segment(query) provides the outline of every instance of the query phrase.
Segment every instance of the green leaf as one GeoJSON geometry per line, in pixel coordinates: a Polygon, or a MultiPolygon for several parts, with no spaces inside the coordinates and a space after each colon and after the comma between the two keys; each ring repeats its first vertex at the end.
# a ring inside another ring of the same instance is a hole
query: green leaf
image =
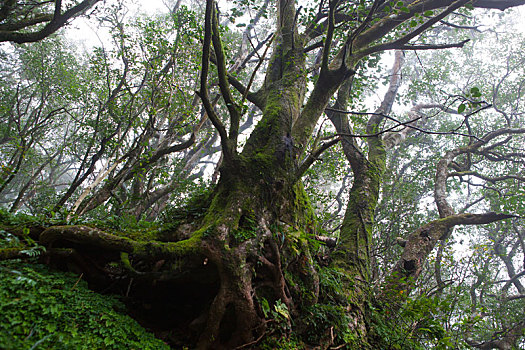
{"type": "Polygon", "coordinates": [[[265,316],[266,319],[271,311],[270,306],[266,298],[261,298],[260,302],[261,308],[265,316]]]}
{"type": "Polygon", "coordinates": [[[478,87],[472,87],[470,90],[471,95],[474,97],[480,97],[481,95],[481,93],[478,87]]]}
{"type": "Polygon", "coordinates": [[[466,107],[467,106],[463,103],[459,105],[458,109],[458,113],[463,113],[465,111],[466,107]]]}
{"type": "Polygon", "coordinates": [[[276,312],[286,319],[290,319],[290,315],[287,306],[279,300],[278,300],[275,305],[274,307],[276,312]]]}

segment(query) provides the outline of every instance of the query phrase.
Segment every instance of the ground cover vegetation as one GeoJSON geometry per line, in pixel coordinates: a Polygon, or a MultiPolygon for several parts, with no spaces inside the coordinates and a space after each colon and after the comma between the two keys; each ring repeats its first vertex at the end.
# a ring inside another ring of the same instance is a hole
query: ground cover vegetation
{"type": "Polygon", "coordinates": [[[15,349],[61,348],[332,349],[516,349],[524,347],[525,205],[525,117],[524,90],[525,44],[516,10],[525,0],[437,1],[336,1],[246,0],[166,3],[165,13],[131,15],[132,2],[3,1],[0,6],[0,286],[0,346],[15,349]],[[68,32],[79,16],[88,17],[105,39],[85,50],[78,49],[68,32]]]}

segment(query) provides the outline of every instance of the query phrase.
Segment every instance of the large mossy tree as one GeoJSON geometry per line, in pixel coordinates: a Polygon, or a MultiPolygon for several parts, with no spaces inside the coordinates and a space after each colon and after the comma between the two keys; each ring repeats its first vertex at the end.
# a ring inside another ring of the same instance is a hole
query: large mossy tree
{"type": "MultiPolygon", "coordinates": [[[[417,118],[403,124],[389,117],[399,85],[403,55],[398,51],[387,92],[375,113],[366,113],[364,134],[354,130],[346,107],[356,95],[352,93],[356,72],[363,69],[362,61],[387,50],[420,50],[462,48],[466,42],[425,42],[423,36],[453,13],[465,7],[504,9],[520,5],[525,1],[413,1],[397,2],[373,1],[350,2],[331,0],[318,3],[318,13],[302,17],[300,4],[291,0],[275,1],[277,17],[274,30],[260,59],[261,64],[268,57],[268,65],[258,65],[245,86],[228,69],[217,4],[208,0],[204,12],[200,81],[197,94],[201,101],[207,118],[215,128],[222,153],[218,180],[209,191],[189,201],[186,207],[166,215],[166,227],[130,233],[120,233],[84,225],[54,225],[34,226],[28,231],[6,224],[4,230],[23,236],[28,234],[48,249],[43,259],[58,266],[82,272],[96,289],[112,283],[129,298],[130,311],[150,328],[185,330],[186,334],[173,335],[171,341],[174,346],[185,344],[201,349],[221,349],[271,347],[286,336],[292,347],[306,347],[310,344],[324,348],[375,349],[393,346],[386,337],[381,315],[399,312],[422,272],[427,257],[440,242],[446,241],[455,226],[486,224],[514,217],[513,213],[456,213],[447,198],[447,180],[452,172],[470,172],[472,156],[497,161],[494,150],[511,144],[525,129],[510,122],[483,135],[467,135],[467,142],[440,155],[435,168],[434,198],[440,216],[405,234],[403,254],[380,284],[372,288],[372,258],[374,215],[381,193],[388,152],[403,142],[409,127],[397,133],[385,120],[418,129],[417,118]],[[348,201],[337,239],[320,234],[315,213],[302,182],[303,176],[325,150],[339,142],[352,173],[348,201]],[[241,125],[246,116],[248,102],[263,112],[246,139],[240,137],[241,125]],[[316,127],[325,113],[335,128],[334,136],[319,143],[316,127]],[[330,246],[327,259],[320,261],[317,256],[320,241],[330,246]],[[213,82],[225,108],[217,108],[217,98],[210,95],[210,78],[213,82]],[[262,74],[260,88],[252,92],[254,73],[262,74]],[[312,69],[310,52],[320,50],[312,69]]],[[[24,250],[11,248],[0,251],[3,259],[23,257],[24,250]]],[[[130,170],[115,181],[125,181],[142,175],[141,171],[130,170]]],[[[190,146],[203,123],[194,127],[189,143],[171,149],[175,151],[190,146]]],[[[102,202],[111,196],[117,185],[99,193],[102,202]]],[[[64,198],[57,210],[70,198],[64,198]]],[[[82,210],[90,205],[80,203],[82,210]]],[[[70,196],[77,188],[70,187],[70,196]]],[[[477,105],[470,100],[473,111],[477,105]]]]}

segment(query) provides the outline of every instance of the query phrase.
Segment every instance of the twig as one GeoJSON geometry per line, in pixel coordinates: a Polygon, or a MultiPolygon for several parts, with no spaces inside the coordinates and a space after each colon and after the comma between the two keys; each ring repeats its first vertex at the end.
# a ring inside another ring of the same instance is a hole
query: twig
{"type": "Polygon", "coordinates": [[[83,273],[81,273],[79,277],[73,286],[72,286],[70,290],[73,290],[77,285],[82,278],[83,277],[83,273]]]}

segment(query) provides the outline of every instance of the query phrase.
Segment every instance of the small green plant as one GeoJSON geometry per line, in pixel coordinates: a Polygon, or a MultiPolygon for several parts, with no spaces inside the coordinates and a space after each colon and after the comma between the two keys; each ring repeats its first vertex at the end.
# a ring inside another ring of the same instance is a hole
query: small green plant
{"type": "Polygon", "coordinates": [[[250,216],[244,215],[241,218],[238,228],[232,231],[232,234],[236,242],[240,243],[250,239],[256,237],[257,224],[254,218],[250,216]]]}
{"type": "Polygon", "coordinates": [[[270,331],[267,333],[270,334],[259,346],[260,349],[269,350],[285,350],[300,349],[304,348],[304,345],[300,339],[292,331],[292,319],[287,306],[281,300],[277,300],[272,308],[266,298],[260,298],[259,302],[266,318],[270,320],[270,331]]]}
{"type": "Polygon", "coordinates": [[[18,237],[4,230],[0,229],[0,249],[5,248],[19,248],[23,247],[23,245],[18,237]]]}
{"type": "Polygon", "coordinates": [[[451,340],[450,335],[443,327],[444,322],[441,318],[443,314],[447,314],[450,310],[450,304],[446,299],[442,300],[436,297],[430,297],[422,296],[414,299],[408,298],[403,308],[397,312],[391,313],[388,305],[384,305],[380,308],[370,306],[370,314],[373,325],[372,337],[376,339],[376,343],[391,349],[412,349],[416,350],[429,348],[436,349],[453,349],[455,347],[451,340]]]}
{"type": "Polygon", "coordinates": [[[18,237],[4,230],[0,229],[0,250],[6,250],[6,251],[14,249],[20,253],[22,257],[35,258],[39,256],[46,251],[45,247],[40,245],[33,240],[29,235],[29,229],[24,227],[23,231],[24,237],[18,237]]]}
{"type": "Polygon", "coordinates": [[[349,328],[350,320],[344,308],[345,307],[327,304],[317,304],[310,307],[306,310],[308,329],[305,335],[305,339],[308,343],[315,344],[320,344],[323,342],[323,338],[329,338],[334,337],[334,344],[351,343],[351,336],[352,334],[349,328]]]}

